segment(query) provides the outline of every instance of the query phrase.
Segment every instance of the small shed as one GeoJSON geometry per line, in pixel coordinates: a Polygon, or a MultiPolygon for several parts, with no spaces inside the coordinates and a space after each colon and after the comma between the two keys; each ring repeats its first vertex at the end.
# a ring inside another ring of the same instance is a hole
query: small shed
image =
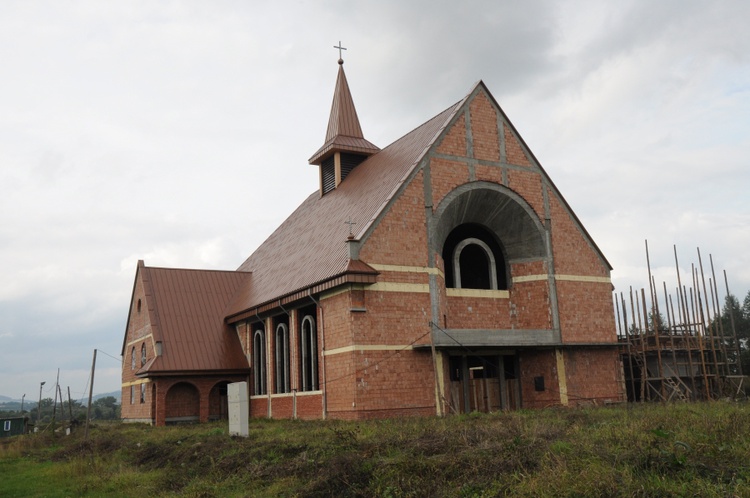
{"type": "Polygon", "coordinates": [[[13,417],[0,417],[0,437],[7,437],[25,434],[27,431],[27,426],[28,418],[24,416],[15,416],[13,417]]]}

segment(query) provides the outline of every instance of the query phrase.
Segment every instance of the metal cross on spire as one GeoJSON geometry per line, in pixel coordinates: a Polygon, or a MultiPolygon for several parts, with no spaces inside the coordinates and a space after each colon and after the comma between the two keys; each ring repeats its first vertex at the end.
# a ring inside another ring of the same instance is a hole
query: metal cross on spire
{"type": "Polygon", "coordinates": [[[335,48],[339,50],[339,64],[342,64],[343,62],[342,54],[342,50],[347,50],[347,48],[343,47],[341,43],[341,41],[340,40],[338,46],[334,46],[333,48],[335,48]]]}
{"type": "Polygon", "coordinates": [[[349,236],[353,236],[352,227],[357,224],[357,223],[351,220],[351,217],[349,217],[349,219],[343,223],[349,225],[349,236]]]}

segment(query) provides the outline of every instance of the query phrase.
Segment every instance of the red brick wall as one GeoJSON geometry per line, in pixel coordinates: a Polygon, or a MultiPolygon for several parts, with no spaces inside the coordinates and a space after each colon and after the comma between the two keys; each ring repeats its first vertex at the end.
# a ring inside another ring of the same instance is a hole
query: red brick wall
{"type": "MultiPolygon", "coordinates": [[[[366,291],[366,312],[360,313],[351,313],[350,317],[352,325],[352,336],[354,344],[383,345],[405,345],[413,342],[430,331],[429,323],[431,319],[430,298],[428,293],[386,292],[366,291]]],[[[428,342],[429,338],[423,338],[422,343],[428,342]]]]}
{"type": "Polygon", "coordinates": [[[301,394],[297,396],[297,418],[305,420],[322,418],[322,394],[301,394]]]}
{"type": "Polygon", "coordinates": [[[418,172],[414,179],[406,188],[403,195],[392,205],[388,213],[377,226],[360,250],[360,258],[364,261],[383,264],[389,264],[419,266],[427,266],[427,238],[424,202],[423,183],[423,172],[418,172]]]}
{"type": "Polygon", "coordinates": [[[466,329],[478,329],[482,328],[495,329],[506,329],[511,328],[511,300],[507,298],[465,297],[447,296],[447,314],[446,318],[447,328],[466,329]]]}
{"type": "Polygon", "coordinates": [[[508,169],[508,187],[523,197],[529,205],[533,208],[540,220],[545,219],[541,173],[534,171],[521,171],[514,169],[508,169]]]}
{"type": "Polygon", "coordinates": [[[612,287],[610,283],[581,282],[558,280],[557,285],[561,331],[563,342],[571,342],[586,343],[599,342],[612,343],[617,342],[613,304],[611,298],[611,291],[612,287]]]}
{"type": "Polygon", "coordinates": [[[519,354],[519,363],[522,403],[523,408],[539,408],[560,405],[559,383],[554,349],[534,351],[526,350],[519,354]],[[534,377],[544,376],[544,391],[535,391],[534,377]]]}
{"type": "Polygon", "coordinates": [[[585,404],[623,401],[621,366],[617,349],[588,349],[584,350],[564,350],[568,393],[571,404],[585,404]]]}
{"type": "Polygon", "coordinates": [[[166,417],[177,417],[200,416],[200,394],[197,388],[193,385],[186,382],[173,385],[168,391],[166,397],[166,417]]]}
{"type": "Polygon", "coordinates": [[[430,170],[433,204],[435,210],[445,196],[457,187],[469,181],[469,171],[466,163],[438,158],[434,158],[430,160],[430,170]]]}
{"type": "Polygon", "coordinates": [[[336,418],[342,412],[351,412],[355,405],[355,371],[356,369],[353,352],[347,352],[327,356],[325,360],[326,362],[326,393],[327,409],[329,416],[336,418]]]}
{"type": "Polygon", "coordinates": [[[556,274],[567,274],[609,277],[609,270],[590,244],[586,240],[583,234],[568,214],[563,205],[551,190],[549,196],[550,212],[552,223],[552,241],[556,274]]]}
{"type": "Polygon", "coordinates": [[[515,165],[530,166],[532,165],[524,153],[520,143],[511,130],[509,125],[504,127],[505,142],[506,146],[507,163],[515,165]]]}
{"type": "Polygon", "coordinates": [[[268,396],[253,396],[250,400],[250,409],[249,413],[251,418],[268,418],[268,396]]]}
{"type": "Polygon", "coordinates": [[[271,395],[271,417],[277,419],[289,419],[293,418],[293,398],[292,394],[285,394],[281,395],[271,395]]]}
{"type": "Polygon", "coordinates": [[[498,123],[497,114],[484,92],[479,92],[471,102],[469,108],[473,143],[474,157],[481,160],[500,161],[498,131],[498,123]]]}
{"type": "Polygon", "coordinates": [[[503,184],[503,168],[495,166],[490,166],[479,164],[475,165],[475,172],[477,180],[490,182],[495,183],[501,185],[503,184]]]}
{"type": "Polygon", "coordinates": [[[466,136],[465,121],[462,116],[459,116],[454,125],[446,132],[437,148],[437,152],[441,154],[460,156],[466,156],[467,152],[466,141],[466,136]]]}
{"type": "Polygon", "coordinates": [[[514,283],[511,292],[510,306],[511,316],[511,322],[513,328],[530,329],[548,329],[552,328],[552,317],[549,299],[549,286],[546,280],[514,283]]]}

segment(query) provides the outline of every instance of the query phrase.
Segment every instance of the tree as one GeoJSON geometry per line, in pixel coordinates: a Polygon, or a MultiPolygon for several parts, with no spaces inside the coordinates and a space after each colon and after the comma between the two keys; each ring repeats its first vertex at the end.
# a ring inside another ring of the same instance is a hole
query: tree
{"type": "Polygon", "coordinates": [[[92,409],[94,418],[102,420],[112,420],[120,418],[120,407],[117,403],[117,399],[112,396],[107,396],[98,399],[92,403],[92,409]]]}
{"type": "MultiPolygon", "coordinates": [[[[742,367],[742,372],[746,375],[750,375],[750,351],[748,351],[750,336],[750,290],[745,298],[741,307],[739,301],[733,294],[726,295],[725,302],[720,317],[712,322],[710,326],[714,334],[723,334],[728,357],[735,364],[739,363],[742,367]],[[734,340],[733,336],[735,333],[739,346],[740,356],[737,362],[737,345],[734,340]]],[[[738,369],[734,367],[732,374],[738,373],[738,369]]]]}

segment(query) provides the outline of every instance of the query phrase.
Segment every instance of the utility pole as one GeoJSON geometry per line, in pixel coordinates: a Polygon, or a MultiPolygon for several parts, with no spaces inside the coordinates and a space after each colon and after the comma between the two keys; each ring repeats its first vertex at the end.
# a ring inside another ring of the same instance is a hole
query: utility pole
{"type": "Polygon", "coordinates": [[[91,409],[93,392],[94,378],[97,349],[94,349],[92,365],[91,372],[91,379],[89,395],[88,400],[87,414],[85,428],[84,439],[88,439],[90,415],[91,409]]]}
{"type": "Polygon", "coordinates": [[[36,427],[38,427],[40,423],[41,419],[41,408],[42,392],[42,388],[45,384],[47,382],[43,381],[40,384],[40,390],[38,408],[38,414],[37,423],[36,427]]]}

